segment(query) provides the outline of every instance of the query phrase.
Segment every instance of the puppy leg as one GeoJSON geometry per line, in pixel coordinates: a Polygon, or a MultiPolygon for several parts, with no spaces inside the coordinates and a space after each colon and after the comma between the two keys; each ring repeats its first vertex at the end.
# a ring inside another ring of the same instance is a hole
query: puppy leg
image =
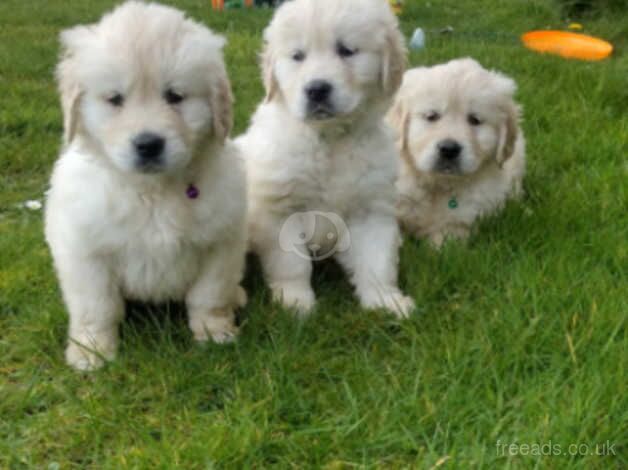
{"type": "Polygon", "coordinates": [[[267,214],[261,215],[252,211],[248,219],[256,223],[250,224],[251,250],[259,256],[267,283],[272,290],[273,300],[281,303],[284,307],[294,310],[297,315],[302,316],[309,314],[315,303],[315,295],[310,284],[312,269],[312,262],[307,253],[295,253],[295,247],[290,244],[282,246],[281,239],[282,230],[288,222],[283,216],[277,217],[267,214]]]}
{"type": "Polygon", "coordinates": [[[292,252],[283,251],[278,245],[259,253],[267,282],[272,291],[273,299],[283,304],[286,308],[295,309],[298,316],[305,316],[309,314],[315,303],[315,295],[310,283],[312,268],[312,263],[310,259],[299,256],[292,252]]]}
{"type": "Polygon", "coordinates": [[[442,248],[446,241],[451,240],[466,241],[470,235],[470,228],[466,225],[458,224],[456,225],[451,225],[444,229],[430,233],[429,236],[429,242],[436,250],[440,250],[442,248]]]}
{"type": "Polygon", "coordinates": [[[246,243],[244,238],[214,247],[207,255],[198,278],[186,296],[186,304],[188,312],[189,326],[196,340],[202,342],[207,341],[210,337],[217,343],[233,342],[239,331],[236,324],[234,310],[246,304],[246,293],[239,284],[242,278],[245,258],[246,243]]]}
{"type": "Polygon", "coordinates": [[[445,233],[440,231],[436,231],[438,232],[433,232],[429,234],[429,241],[433,248],[437,250],[441,249],[446,237],[445,233]]]}
{"type": "Polygon", "coordinates": [[[349,228],[351,239],[350,249],[336,255],[338,260],[349,274],[350,279],[356,290],[356,294],[364,308],[372,309],[377,308],[383,308],[390,311],[400,318],[408,317],[415,307],[414,301],[409,297],[404,295],[397,286],[398,252],[401,240],[398,227],[394,216],[378,215],[372,215],[349,221],[349,228]]]}
{"type": "Polygon", "coordinates": [[[111,360],[115,357],[119,343],[118,326],[124,315],[124,301],[112,276],[104,264],[96,260],[67,258],[63,260],[56,259],[57,267],[64,297],[70,316],[68,345],[65,352],[66,360],[69,365],[79,370],[93,370],[102,366],[105,360],[111,360]]]}

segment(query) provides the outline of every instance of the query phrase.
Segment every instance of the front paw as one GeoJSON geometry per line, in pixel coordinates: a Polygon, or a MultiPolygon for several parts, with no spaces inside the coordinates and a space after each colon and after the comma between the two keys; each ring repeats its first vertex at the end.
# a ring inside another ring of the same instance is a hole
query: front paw
{"type": "Polygon", "coordinates": [[[210,309],[204,312],[195,312],[190,315],[189,325],[195,340],[201,342],[206,342],[211,338],[213,341],[220,344],[234,342],[239,332],[234,312],[231,307],[218,308],[210,309]]]}
{"type": "Polygon", "coordinates": [[[70,337],[65,353],[66,361],[70,366],[77,370],[84,371],[93,371],[103,366],[106,361],[110,361],[114,359],[116,355],[118,346],[118,335],[116,330],[111,332],[94,334],[75,334],[70,337]]]}
{"type": "Polygon", "coordinates": [[[464,241],[469,237],[470,233],[470,229],[466,227],[453,227],[446,230],[439,232],[434,232],[429,235],[429,239],[430,243],[435,250],[440,250],[446,242],[451,240],[464,241]]]}
{"type": "Polygon", "coordinates": [[[314,292],[309,284],[299,283],[293,283],[288,282],[284,283],[276,283],[271,286],[274,301],[281,303],[285,308],[293,310],[298,317],[305,317],[310,314],[315,304],[315,296],[314,292]]]}
{"type": "Polygon", "coordinates": [[[237,308],[241,308],[245,307],[248,301],[248,297],[246,291],[241,286],[237,286],[236,290],[235,291],[235,298],[234,303],[237,308]]]}
{"type": "Polygon", "coordinates": [[[397,318],[401,319],[408,318],[415,309],[416,307],[414,300],[410,297],[403,294],[402,292],[395,288],[389,288],[391,289],[383,290],[377,289],[372,292],[366,297],[362,299],[362,307],[369,309],[384,309],[389,311],[394,314],[397,318]]]}

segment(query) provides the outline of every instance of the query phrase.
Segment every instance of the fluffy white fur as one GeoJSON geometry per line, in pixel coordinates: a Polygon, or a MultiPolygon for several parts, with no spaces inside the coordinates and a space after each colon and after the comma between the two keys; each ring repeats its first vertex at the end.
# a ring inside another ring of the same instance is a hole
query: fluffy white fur
{"type": "Polygon", "coordinates": [[[417,68],[407,71],[394,105],[389,114],[389,121],[397,131],[399,148],[402,156],[400,174],[397,184],[400,194],[398,215],[403,228],[417,237],[427,237],[437,248],[448,238],[466,238],[478,217],[492,213],[501,208],[508,197],[520,194],[525,168],[525,147],[523,135],[518,123],[519,110],[513,99],[516,86],[513,80],[501,74],[487,70],[474,60],[466,58],[427,68],[417,68]],[[460,145],[460,154],[454,159],[444,157],[439,149],[447,141],[460,145]],[[457,207],[451,209],[449,201],[457,201],[457,207]]]}
{"type": "Polygon", "coordinates": [[[197,340],[229,341],[237,333],[233,309],[246,301],[240,285],[246,247],[246,184],[235,146],[226,139],[231,125],[231,94],[221,52],[224,40],[177,10],[155,4],[128,2],[103,17],[99,23],[67,30],[60,34],[65,53],[57,69],[64,115],[65,146],[55,166],[47,202],[45,230],[70,317],[69,340],[65,355],[69,364],[78,369],[91,369],[114,357],[118,346],[118,326],[124,316],[124,298],[158,302],[177,298],[186,302],[191,330],[197,340]],[[158,159],[149,165],[141,165],[134,139],[146,131],[164,137],[165,146],[158,159]],[[189,184],[195,185],[200,194],[196,200],[185,196],[189,184]]]}
{"type": "Polygon", "coordinates": [[[302,235],[310,233],[312,246],[333,254],[348,273],[363,307],[388,309],[400,316],[406,316],[415,308],[412,300],[397,288],[398,251],[400,236],[395,216],[397,155],[392,135],[383,121],[384,114],[401,81],[405,63],[405,51],[395,18],[385,0],[297,0],[281,5],[264,34],[265,46],[262,57],[263,75],[267,96],[254,115],[248,132],[236,141],[246,159],[249,196],[249,225],[252,250],[260,256],[266,278],[275,299],[303,314],[309,312],[316,302],[310,282],[312,261],[293,249],[282,247],[280,233],[286,223],[293,229],[295,223],[315,220],[313,212],[346,233],[340,233],[330,243],[342,243],[336,250],[329,246],[328,231],[304,226],[302,235]],[[307,97],[311,84],[324,81],[331,87],[328,99],[314,103],[307,97]],[[337,215],[343,224],[333,221],[337,215]]]}

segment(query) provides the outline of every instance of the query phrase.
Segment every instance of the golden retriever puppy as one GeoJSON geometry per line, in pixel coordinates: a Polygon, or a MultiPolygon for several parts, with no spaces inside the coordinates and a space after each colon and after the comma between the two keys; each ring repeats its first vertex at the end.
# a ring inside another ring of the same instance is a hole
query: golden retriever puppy
{"type": "Polygon", "coordinates": [[[426,237],[438,248],[448,237],[466,239],[477,217],[492,213],[501,208],[508,197],[519,194],[525,170],[525,147],[523,135],[518,123],[520,111],[513,98],[516,88],[515,81],[501,74],[487,70],[474,60],[465,58],[427,68],[416,68],[406,72],[401,88],[388,117],[398,136],[398,147],[401,152],[400,174],[397,184],[399,191],[398,216],[403,229],[418,237],[426,237]]]}
{"type": "Polygon", "coordinates": [[[70,317],[67,363],[78,369],[89,370],[114,357],[118,346],[118,327],[124,315],[124,299],[157,302],[180,299],[186,302],[191,330],[197,340],[229,341],[237,334],[233,310],[246,301],[240,285],[246,248],[246,187],[243,167],[234,146],[227,139],[231,124],[231,92],[222,57],[223,39],[171,7],[129,1],[103,17],[100,23],[68,29],[61,34],[64,53],[57,70],[64,117],[64,147],[54,169],[46,206],[45,231],[70,317]]]}
{"type": "Polygon", "coordinates": [[[316,303],[310,280],[313,261],[332,256],[346,269],[362,307],[388,309],[403,318],[414,309],[414,302],[397,288],[398,251],[400,236],[395,216],[397,155],[392,134],[382,119],[401,81],[405,63],[405,50],[395,17],[385,0],[295,0],[282,4],[264,33],[265,45],[261,62],[267,98],[259,106],[245,135],[236,140],[246,161],[249,198],[249,225],[252,250],[258,254],[275,299],[305,315],[316,303]]]}

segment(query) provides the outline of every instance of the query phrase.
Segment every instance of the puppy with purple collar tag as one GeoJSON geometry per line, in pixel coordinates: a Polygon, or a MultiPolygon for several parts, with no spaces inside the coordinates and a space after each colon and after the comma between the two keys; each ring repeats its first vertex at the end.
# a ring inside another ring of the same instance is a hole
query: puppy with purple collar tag
{"type": "Polygon", "coordinates": [[[124,315],[124,299],[156,302],[184,299],[195,340],[231,341],[237,333],[233,309],[244,304],[245,295],[239,284],[243,271],[246,242],[246,192],[244,172],[236,149],[228,139],[231,123],[231,91],[221,53],[224,40],[176,9],[151,3],[127,2],[102,18],[97,24],[72,28],[61,33],[63,56],[57,70],[64,118],[64,147],[54,169],[45,212],[45,231],[70,318],[66,362],[80,370],[95,369],[114,357],[119,344],[118,327],[124,315]]]}
{"type": "Polygon", "coordinates": [[[525,141],[519,122],[519,108],[513,98],[516,88],[515,82],[502,74],[485,69],[473,59],[465,58],[434,66],[411,69],[405,73],[402,85],[387,119],[396,130],[398,147],[401,153],[400,174],[397,183],[399,194],[397,213],[403,229],[412,235],[429,239],[434,246],[440,247],[447,238],[467,238],[477,218],[499,211],[508,198],[520,194],[525,170],[525,141]]]}

